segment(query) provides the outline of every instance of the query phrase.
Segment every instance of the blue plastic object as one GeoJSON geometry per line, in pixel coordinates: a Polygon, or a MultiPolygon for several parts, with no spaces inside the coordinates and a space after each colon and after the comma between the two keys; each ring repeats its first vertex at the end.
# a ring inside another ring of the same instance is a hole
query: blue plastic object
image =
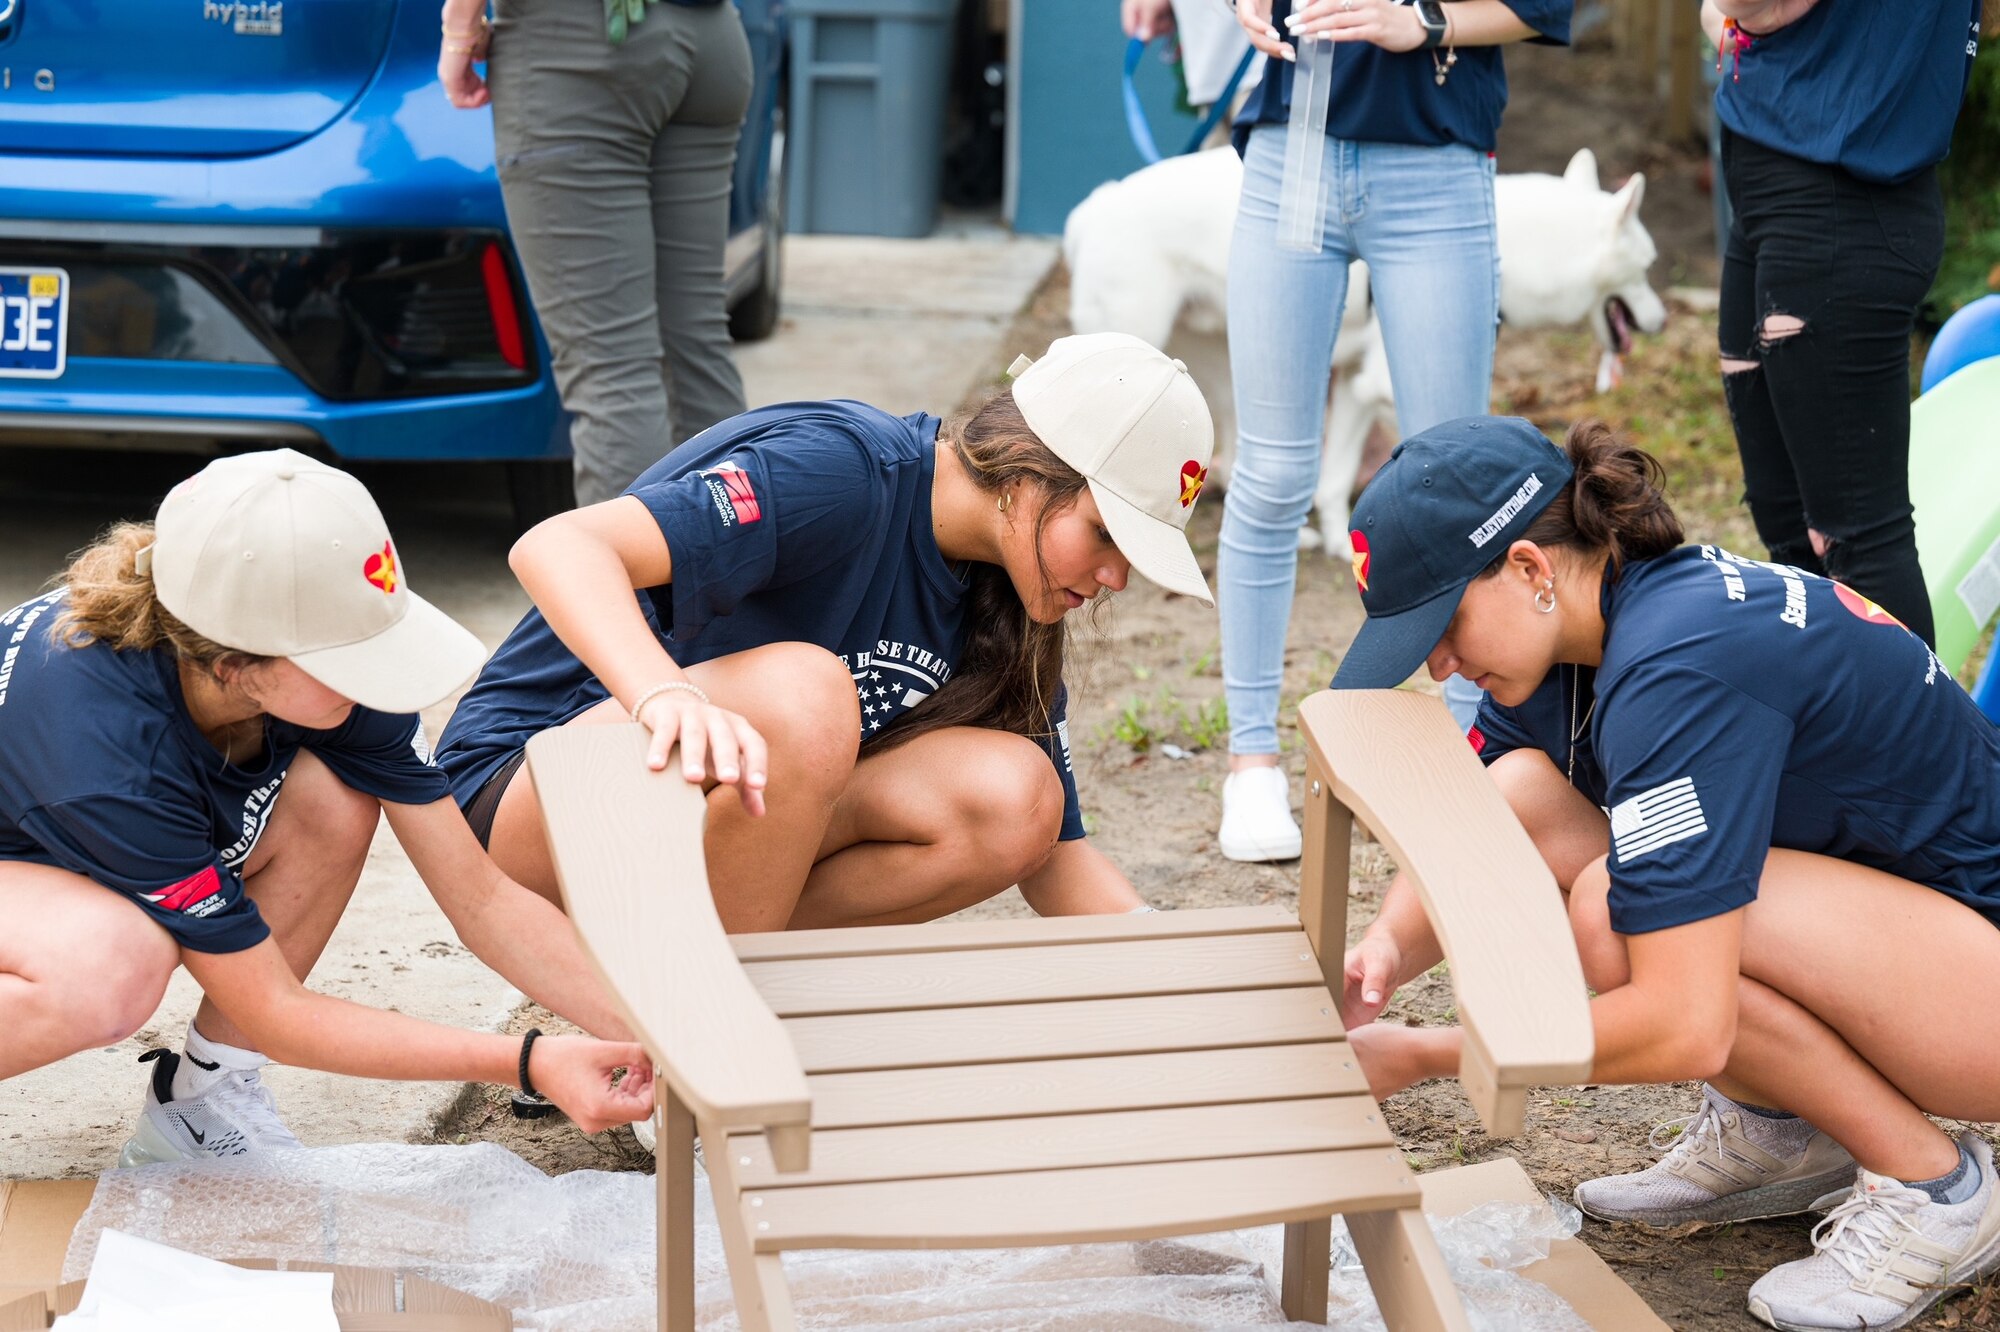
{"type": "MultiPolygon", "coordinates": [[[[1135,147],[1147,164],[1157,163],[1165,156],[1159,150],[1135,83],[1135,77],[1148,45],[1144,40],[1134,37],[1129,40],[1124,53],[1122,75],[1122,97],[1128,131],[1135,147]]],[[[1184,155],[1197,151],[1225,114],[1256,53],[1254,47],[1245,50],[1222,92],[1176,155],[1184,155]]]]}
{"type": "Polygon", "coordinates": [[[933,230],[939,205],[956,0],[788,0],[791,45],[787,143],[787,220],[790,231],[921,237],[933,230]]]}
{"type": "Polygon", "coordinates": [[[1921,392],[1928,392],[1946,377],[1975,362],[2000,355],[2000,293],[1973,300],[1949,318],[1940,329],[1926,357],[1921,378],[1921,392]]]}

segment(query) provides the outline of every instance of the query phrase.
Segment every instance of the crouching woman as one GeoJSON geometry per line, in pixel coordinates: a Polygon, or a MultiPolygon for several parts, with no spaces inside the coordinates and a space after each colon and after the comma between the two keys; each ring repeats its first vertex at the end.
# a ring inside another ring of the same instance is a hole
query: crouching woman
{"type": "MultiPolygon", "coordinates": [[[[1583,1183],[1576,1202],[1592,1216],[1665,1226],[1833,1210],[1815,1231],[1814,1255],[1779,1267],[1751,1286],[1749,1312],[1780,1329],[1901,1328],[1950,1289],[2000,1265],[2000,1211],[1991,1146],[1973,1132],[1954,1140],[1927,1119],[2000,1120],[2000,777],[2000,738],[1921,640],[1872,602],[1835,581],[1706,546],[1683,546],[1654,461],[1594,424],[1579,425],[1558,450],[1525,421],[1479,418],[1445,424],[1407,441],[1365,492],[1354,514],[1372,549],[1367,621],[1334,686],[1391,687],[1426,662],[1434,679],[1460,672],[1489,693],[1470,738],[1563,888],[1593,1001],[1596,1083],[1707,1082],[1703,1101],[1664,1158],[1648,1170],[1583,1183]]],[[[1393,988],[1434,964],[1440,950],[1412,893],[1399,884],[1347,962],[1346,1016],[1377,1093],[1457,1070],[1460,1031],[1369,1023],[1393,988]]]]}
{"type": "Polygon", "coordinates": [[[530,1084],[590,1131],[644,1117],[652,1102],[650,1065],[639,1046],[571,1036],[534,1040],[456,1030],[310,992],[302,986],[349,901],[383,813],[466,945],[524,991],[588,1029],[625,1034],[560,913],[499,873],[477,845],[427,754],[416,711],[443,698],[479,665],[480,642],[409,590],[386,527],[365,488],[345,474],[288,450],[220,459],[167,495],[153,524],[123,524],[76,558],[57,589],[0,617],[0,914],[0,1079],[125,1039],[152,1018],[175,966],[185,965],[205,994],[180,1053],[161,1049],[124,1165],[298,1147],[258,1076],[266,1059],[364,1077],[530,1084]]]}
{"type": "Polygon", "coordinates": [[[1138,571],[1164,587],[1214,604],[1184,533],[1214,441],[1208,409],[1184,367],[1134,337],[1105,334],[1062,339],[979,410],[949,424],[923,413],[900,417],[850,400],[766,406],[710,428],[654,466],[620,497],[545,521],[516,544],[511,561],[536,604],[488,665],[441,738],[438,758],[497,863],[524,883],[553,896],[556,882],[522,748],[543,728],[638,719],[651,729],[654,766],[679,742],[685,779],[710,785],[705,853],[718,914],[731,932],[923,921],[967,907],[1016,885],[1040,914],[1132,911],[1142,905],[1128,879],[1086,839],[1066,736],[1063,619],[1138,571]]]}

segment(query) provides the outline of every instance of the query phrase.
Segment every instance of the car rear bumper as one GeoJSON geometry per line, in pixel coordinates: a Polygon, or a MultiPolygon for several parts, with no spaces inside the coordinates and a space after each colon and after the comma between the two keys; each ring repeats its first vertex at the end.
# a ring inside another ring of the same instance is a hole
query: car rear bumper
{"type": "Polygon", "coordinates": [[[337,457],[361,460],[519,460],[567,456],[566,432],[560,428],[560,402],[547,376],[523,389],[419,399],[334,402],[315,394],[285,367],[77,357],[57,381],[0,380],[0,442],[45,445],[99,445],[194,450],[250,444],[321,444],[337,457]]]}

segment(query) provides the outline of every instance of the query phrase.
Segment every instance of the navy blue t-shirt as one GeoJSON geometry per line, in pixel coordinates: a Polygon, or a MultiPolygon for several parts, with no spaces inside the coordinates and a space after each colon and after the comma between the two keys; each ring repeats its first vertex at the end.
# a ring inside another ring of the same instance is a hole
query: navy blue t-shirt
{"type": "Polygon", "coordinates": [[[240,871],[272,813],[287,771],[300,749],[315,753],[344,784],[385,801],[416,806],[446,797],[445,775],[430,764],[418,717],[355,709],[339,728],[318,732],[267,719],[264,752],[250,767],[225,763],[188,714],[172,650],[118,651],[99,643],[72,649],[47,633],[67,595],[59,590],[0,616],[0,860],[23,860],[69,870],[129,896],[185,948],[208,953],[238,952],[264,940],[270,932],[245,890],[240,871]]]}
{"type": "MultiPolygon", "coordinates": [[[[863,741],[897,725],[948,681],[965,643],[965,589],[936,546],[930,510],[938,419],[921,413],[901,418],[854,401],[827,401],[771,405],[725,421],[690,440],[644,473],[625,493],[644,503],[659,525],[673,560],[673,582],[638,593],[640,609],[672,658],[683,667],[781,641],[811,642],[837,655],[849,670],[861,699],[863,741]]],[[[557,637],[539,611],[530,611],[493,656],[439,738],[438,757],[462,806],[535,734],[568,721],[609,696],[603,686],[557,637]]],[[[1064,693],[1057,694],[1047,734],[1034,737],[1050,756],[1065,789],[1063,840],[1084,836],[1068,745],[1064,693]]]]}
{"type": "Polygon", "coordinates": [[[1611,923],[1622,934],[1646,933],[1719,915],[1753,901],[1770,847],[1838,857],[1934,887],[2000,922],[2000,735],[1923,643],[1878,606],[1843,585],[1786,566],[1755,561],[1702,545],[1631,565],[1603,594],[1607,631],[1602,663],[1595,673],[1559,665],[1532,698],[1516,709],[1485,700],[1470,738],[1487,764],[1513,749],[1540,748],[1565,772],[1575,743],[1575,786],[1611,815],[1611,923]]]}
{"type": "Polygon", "coordinates": [[[1744,138],[1804,160],[1840,166],[1861,179],[1891,184],[1944,159],[1978,43],[1981,0],[1904,0],[1900,4],[1823,0],[1801,18],[1754,41],[1724,68],[1715,100],[1722,124],[1744,138]]]}
{"type": "MultiPolygon", "coordinates": [[[[1369,42],[1336,43],[1326,128],[1328,135],[1342,140],[1436,146],[1456,143],[1492,153],[1508,94],[1501,52],[1498,46],[1456,47],[1457,60],[1442,86],[1437,83],[1432,50],[1392,53],[1369,42]]],[[[1261,83],[1252,93],[1235,121],[1237,147],[1242,148],[1252,125],[1288,121],[1295,68],[1290,61],[1271,60],[1261,83]]],[[[1527,40],[1549,44],[1568,45],[1573,0],[1503,0],[1538,35],[1527,40]]],[[[1273,0],[1273,24],[1283,33],[1293,0],[1273,0]]],[[[1436,59],[1445,59],[1445,48],[1437,47],[1436,59]]]]}

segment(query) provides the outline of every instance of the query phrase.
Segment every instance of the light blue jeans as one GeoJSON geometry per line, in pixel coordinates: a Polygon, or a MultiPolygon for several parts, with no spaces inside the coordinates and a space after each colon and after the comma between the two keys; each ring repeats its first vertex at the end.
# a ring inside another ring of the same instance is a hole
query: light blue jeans
{"type": "MultiPolygon", "coordinates": [[[[1488,412],[1498,308],[1498,261],[1493,194],[1494,162],[1486,153],[1460,145],[1433,147],[1326,139],[1323,175],[1329,193],[1321,254],[1286,251],[1277,244],[1277,213],[1287,130],[1275,125],[1254,128],[1245,157],[1243,191],[1231,247],[1228,278],[1228,331],[1238,427],[1237,450],[1225,500],[1218,568],[1223,670],[1230,716],[1232,754],[1275,754],[1285,642],[1296,577],[1297,540],[1318,483],[1332,352],[1346,296],[1349,261],[1366,261],[1392,379],[1400,432],[1406,437],[1445,420],[1488,412]]],[[[1456,719],[1469,727],[1480,691],[1454,676],[1445,693],[1456,719]]]]}

